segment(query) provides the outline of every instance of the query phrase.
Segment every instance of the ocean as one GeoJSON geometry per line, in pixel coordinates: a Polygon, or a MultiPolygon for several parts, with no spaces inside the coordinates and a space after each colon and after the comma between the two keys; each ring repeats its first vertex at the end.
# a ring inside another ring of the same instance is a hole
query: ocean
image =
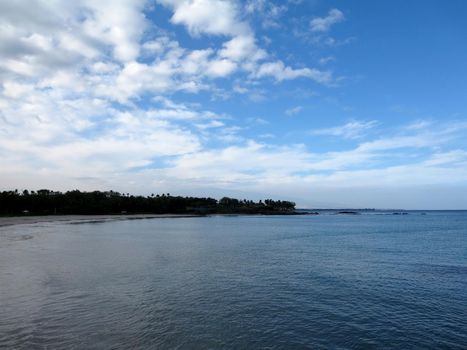
{"type": "Polygon", "coordinates": [[[405,215],[394,215],[390,212],[366,212],[361,215],[332,215],[328,212],[315,216],[221,216],[71,223],[55,222],[0,227],[0,348],[13,349],[386,349],[467,349],[467,211],[412,211],[405,215]]]}

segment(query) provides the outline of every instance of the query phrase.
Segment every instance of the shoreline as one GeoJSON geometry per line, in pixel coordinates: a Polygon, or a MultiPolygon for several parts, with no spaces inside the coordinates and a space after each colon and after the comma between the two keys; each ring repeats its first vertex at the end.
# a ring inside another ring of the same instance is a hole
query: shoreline
{"type": "Polygon", "coordinates": [[[46,223],[59,222],[72,224],[89,223],[106,222],[126,220],[151,219],[162,218],[180,218],[203,217],[203,215],[189,214],[114,214],[116,215],[108,214],[102,215],[59,215],[37,216],[20,216],[0,217],[0,228],[2,227],[20,225],[29,224],[46,223]]]}
{"type": "Polygon", "coordinates": [[[297,216],[308,215],[305,213],[290,213],[279,212],[275,213],[218,213],[196,214],[62,214],[49,215],[11,216],[0,216],[0,228],[3,227],[17,225],[42,223],[53,222],[60,222],[73,224],[86,223],[108,222],[112,221],[146,219],[169,218],[188,218],[212,216],[242,216],[261,215],[268,216],[272,215],[289,216],[297,216]]]}

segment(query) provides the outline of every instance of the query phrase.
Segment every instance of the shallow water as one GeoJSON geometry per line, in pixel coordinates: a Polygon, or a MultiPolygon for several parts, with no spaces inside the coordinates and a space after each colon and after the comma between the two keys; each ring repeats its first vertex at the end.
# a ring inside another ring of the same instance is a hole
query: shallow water
{"type": "Polygon", "coordinates": [[[412,212],[408,215],[308,216],[253,216],[162,219],[119,221],[73,225],[58,222],[0,228],[0,348],[49,349],[136,348],[178,348],[183,349],[253,348],[414,349],[467,349],[467,212],[430,212],[426,215],[412,212]]]}

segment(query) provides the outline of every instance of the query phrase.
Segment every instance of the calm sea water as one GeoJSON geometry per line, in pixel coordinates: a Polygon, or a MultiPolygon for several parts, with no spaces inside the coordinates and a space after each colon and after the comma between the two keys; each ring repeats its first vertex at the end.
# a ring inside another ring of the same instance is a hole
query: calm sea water
{"type": "Polygon", "coordinates": [[[318,349],[467,349],[467,212],[428,212],[426,216],[413,211],[408,215],[309,216],[277,217],[246,216],[136,220],[78,224],[48,223],[0,228],[0,348],[27,349],[117,349],[140,348],[183,349],[256,348],[281,349],[307,348],[318,349]]]}

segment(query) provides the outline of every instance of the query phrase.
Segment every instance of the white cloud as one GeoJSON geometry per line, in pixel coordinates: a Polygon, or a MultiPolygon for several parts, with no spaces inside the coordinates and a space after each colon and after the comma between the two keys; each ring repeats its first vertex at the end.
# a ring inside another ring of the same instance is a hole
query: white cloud
{"type": "Polygon", "coordinates": [[[267,77],[269,76],[274,78],[278,81],[288,80],[295,79],[300,77],[304,77],[309,78],[317,82],[322,83],[330,83],[332,80],[332,74],[328,71],[321,71],[317,69],[311,68],[303,68],[295,69],[284,65],[283,61],[277,61],[273,62],[269,62],[261,64],[258,69],[254,76],[258,78],[267,77]]]}
{"type": "Polygon", "coordinates": [[[147,0],[129,0],[101,1],[85,0],[84,5],[86,8],[91,10],[93,15],[86,18],[83,24],[84,34],[99,41],[104,40],[105,44],[110,44],[113,48],[114,57],[118,60],[124,62],[135,60],[139,54],[139,44],[142,36],[148,24],[142,10],[147,0]]]}
{"type": "Polygon", "coordinates": [[[250,0],[245,3],[245,11],[250,14],[259,11],[264,11],[265,8],[267,4],[266,0],[250,0]]]}
{"type": "Polygon", "coordinates": [[[303,107],[301,106],[297,106],[290,108],[285,111],[285,113],[286,115],[291,116],[301,112],[303,109],[303,107]]]}
{"type": "Polygon", "coordinates": [[[459,149],[449,151],[445,152],[438,152],[433,154],[430,159],[422,163],[427,166],[440,166],[438,165],[449,166],[455,164],[459,165],[466,164],[467,160],[467,151],[459,149]]]}
{"type": "Polygon", "coordinates": [[[92,169],[94,176],[104,177],[113,172],[128,172],[132,166],[150,164],[153,158],[169,156],[198,151],[202,145],[200,139],[187,128],[177,125],[176,120],[190,121],[195,124],[207,119],[214,126],[216,115],[207,111],[195,112],[182,105],[167,109],[157,109],[144,112],[137,109],[130,112],[122,112],[112,109],[105,101],[86,98],[69,100],[65,99],[55,100],[47,95],[55,93],[45,91],[41,93],[34,92],[22,95],[22,100],[14,103],[10,102],[9,108],[2,110],[5,120],[0,131],[0,153],[15,154],[11,159],[7,158],[2,161],[3,171],[21,168],[27,173],[35,174],[38,169],[46,169],[50,173],[58,172],[65,177],[84,176],[92,169]]]}
{"type": "Polygon", "coordinates": [[[251,15],[256,14],[261,19],[261,23],[263,28],[277,28],[281,26],[279,20],[282,15],[288,10],[288,6],[285,4],[278,5],[271,1],[261,0],[251,0],[246,2],[244,7],[246,12],[251,15]]]}
{"type": "Polygon", "coordinates": [[[156,0],[161,4],[170,8],[174,11],[171,22],[175,24],[181,24],[185,25],[190,33],[195,36],[203,34],[234,36],[248,34],[251,30],[248,24],[240,20],[238,14],[238,9],[233,1],[213,0],[156,0]]]}
{"type": "Polygon", "coordinates": [[[321,153],[312,153],[302,145],[278,146],[250,141],[243,144],[217,149],[200,151],[194,154],[184,155],[173,160],[171,166],[162,170],[165,178],[177,179],[201,187],[207,182],[221,188],[252,190],[254,189],[272,193],[295,194],[313,193],[313,188],[347,188],[351,186],[361,188],[393,188],[410,186],[448,184],[467,184],[467,152],[459,150],[437,153],[411,161],[410,164],[403,164],[387,166],[379,161],[390,159],[397,160],[397,154],[393,151],[399,148],[430,149],[435,145],[444,145],[446,140],[433,141],[437,133],[430,135],[414,135],[403,138],[395,136],[361,144],[353,149],[348,151],[321,153]],[[362,165],[372,164],[371,168],[355,167],[362,165]]]}
{"type": "Polygon", "coordinates": [[[129,1],[97,2],[84,0],[73,2],[53,2],[35,1],[26,5],[20,2],[9,2],[0,4],[0,19],[2,23],[0,33],[0,55],[2,59],[1,65],[4,71],[3,75],[11,77],[21,74],[24,78],[39,79],[44,78],[60,70],[73,70],[78,71],[84,65],[105,55],[106,50],[112,50],[112,58],[120,62],[126,62],[135,59],[139,53],[139,43],[147,24],[142,11],[145,0],[129,1]]]}
{"type": "Polygon", "coordinates": [[[314,130],[310,132],[313,135],[319,135],[340,136],[349,139],[356,139],[364,136],[366,131],[375,127],[379,123],[375,120],[371,121],[354,121],[347,122],[345,125],[334,127],[314,130]]]}
{"type": "Polygon", "coordinates": [[[221,59],[219,60],[215,60],[211,61],[209,65],[207,70],[207,74],[212,76],[215,77],[224,77],[231,74],[236,68],[237,67],[235,63],[227,59],[221,59]]]}
{"type": "Polygon", "coordinates": [[[426,128],[432,125],[432,122],[424,120],[418,120],[414,122],[413,122],[406,126],[406,129],[409,130],[417,130],[426,128]]]}
{"type": "Polygon", "coordinates": [[[310,23],[311,31],[316,32],[324,32],[328,31],[331,27],[333,25],[337,23],[342,22],[345,18],[343,12],[337,9],[331,9],[326,17],[317,17],[311,20],[310,23]]]}
{"type": "MultiPolygon", "coordinates": [[[[226,36],[230,38],[217,53],[217,58],[213,58],[211,62],[206,62],[207,68],[199,69],[212,77],[224,77],[231,74],[238,68],[250,73],[250,77],[261,78],[268,76],[272,76],[278,81],[295,79],[299,77],[309,78],[319,83],[329,84],[332,80],[332,73],[308,67],[295,69],[286,65],[280,60],[266,61],[269,57],[267,52],[257,46],[256,39],[253,31],[247,22],[241,19],[239,7],[235,1],[212,0],[158,0],[159,3],[173,10],[172,23],[184,25],[192,36],[199,36],[203,34],[226,36]]],[[[269,11],[277,16],[280,12],[279,7],[268,5],[269,11]]],[[[255,3],[255,6],[266,6],[262,3],[255,3]]],[[[152,46],[160,50],[158,45],[151,43],[152,46]]],[[[197,67],[203,66],[197,62],[197,67]]],[[[247,5],[247,9],[251,7],[247,5]]]]}
{"type": "Polygon", "coordinates": [[[257,61],[266,58],[267,56],[266,52],[256,46],[255,39],[252,35],[243,35],[241,36],[237,36],[225,43],[224,42],[223,48],[219,53],[219,57],[225,57],[235,61],[240,61],[248,58],[250,60],[257,61]]]}
{"type": "Polygon", "coordinates": [[[331,62],[335,61],[335,57],[333,56],[325,56],[327,57],[323,57],[319,59],[319,64],[324,65],[330,62],[331,62]]]}

